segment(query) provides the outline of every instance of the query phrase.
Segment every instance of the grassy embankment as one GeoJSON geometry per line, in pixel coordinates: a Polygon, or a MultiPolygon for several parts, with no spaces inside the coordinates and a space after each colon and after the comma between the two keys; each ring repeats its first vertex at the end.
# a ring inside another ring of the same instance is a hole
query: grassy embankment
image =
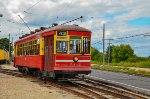
{"type": "Polygon", "coordinates": [[[131,74],[141,75],[142,76],[146,76],[150,77],[150,72],[149,71],[141,70],[139,68],[139,70],[128,68],[131,67],[146,68],[150,69],[150,61],[140,61],[142,62],[133,63],[125,62],[115,63],[111,63],[110,66],[101,66],[102,63],[98,62],[92,62],[92,63],[97,65],[93,65],[92,68],[95,69],[105,70],[109,71],[120,72],[131,74]]]}

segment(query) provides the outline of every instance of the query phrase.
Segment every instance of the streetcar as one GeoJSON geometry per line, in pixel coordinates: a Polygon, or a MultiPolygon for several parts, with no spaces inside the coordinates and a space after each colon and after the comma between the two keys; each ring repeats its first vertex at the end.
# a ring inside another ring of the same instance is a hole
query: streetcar
{"type": "Polygon", "coordinates": [[[9,63],[9,52],[6,50],[5,50],[4,46],[0,45],[0,64],[4,64],[9,63]]]}
{"type": "Polygon", "coordinates": [[[54,25],[54,26],[47,28],[42,27],[39,29],[34,30],[36,31],[31,31],[30,34],[22,35],[22,37],[14,43],[14,67],[18,68],[19,71],[26,74],[31,74],[40,77],[56,78],[71,77],[75,77],[76,75],[83,74],[87,74],[91,73],[91,62],[90,64],[91,56],[91,31],[85,28],[81,27],[77,25],[54,25]]]}

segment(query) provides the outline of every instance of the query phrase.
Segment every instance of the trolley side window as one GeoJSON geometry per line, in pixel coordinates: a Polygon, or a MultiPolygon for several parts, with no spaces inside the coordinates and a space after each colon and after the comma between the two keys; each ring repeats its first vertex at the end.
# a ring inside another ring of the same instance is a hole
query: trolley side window
{"type": "Polygon", "coordinates": [[[39,55],[40,53],[40,42],[38,38],[37,40],[35,40],[27,42],[17,45],[17,53],[16,51],[17,55],[17,56],[30,55],[39,55]]]}
{"type": "Polygon", "coordinates": [[[68,42],[66,41],[57,41],[56,44],[56,49],[57,53],[67,53],[68,47],[68,42]]]}
{"type": "Polygon", "coordinates": [[[83,52],[86,54],[90,54],[90,37],[83,37],[83,52]]]}

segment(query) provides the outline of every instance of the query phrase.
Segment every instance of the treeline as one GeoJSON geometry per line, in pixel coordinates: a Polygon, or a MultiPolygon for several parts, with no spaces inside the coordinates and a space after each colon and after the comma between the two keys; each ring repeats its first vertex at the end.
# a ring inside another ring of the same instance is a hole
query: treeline
{"type": "MultiPolygon", "coordinates": [[[[133,62],[146,61],[150,61],[150,57],[139,57],[134,54],[134,50],[132,49],[130,45],[126,45],[122,44],[121,45],[113,46],[115,45],[110,46],[110,64],[111,63],[127,62],[133,62]]],[[[103,54],[96,49],[92,47],[91,54],[92,57],[90,58],[94,61],[97,61],[102,62],[103,54]]],[[[105,61],[108,61],[109,49],[109,48],[107,48],[105,56],[105,61]]]]}

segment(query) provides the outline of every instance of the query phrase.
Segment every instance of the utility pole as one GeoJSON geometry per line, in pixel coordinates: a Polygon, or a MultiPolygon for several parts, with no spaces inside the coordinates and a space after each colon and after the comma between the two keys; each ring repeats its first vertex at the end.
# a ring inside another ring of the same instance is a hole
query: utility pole
{"type": "MultiPolygon", "coordinates": [[[[3,14],[0,14],[0,17],[3,17],[3,14]]],[[[1,23],[0,25],[1,27],[1,23]]],[[[1,32],[1,31],[0,30],[0,32],[1,32]]]]}
{"type": "Polygon", "coordinates": [[[108,49],[108,66],[110,63],[110,44],[113,44],[109,42],[114,39],[104,39],[109,41],[108,46],[109,44],[108,49]]]}
{"type": "Polygon", "coordinates": [[[103,24],[103,66],[104,66],[105,59],[105,55],[104,54],[105,54],[104,50],[105,52],[105,24],[103,24]]]}
{"type": "Polygon", "coordinates": [[[11,52],[12,50],[11,55],[11,62],[13,59],[13,53],[12,55],[13,51],[13,36],[12,39],[12,48],[11,52]]]}
{"type": "Polygon", "coordinates": [[[10,43],[10,32],[9,35],[9,59],[10,61],[11,53],[11,49],[10,46],[11,48],[10,43]]]}
{"type": "Polygon", "coordinates": [[[109,45],[108,49],[109,47],[108,58],[108,66],[110,62],[110,44],[111,44],[109,39],[109,43],[108,43],[109,45]]]}

